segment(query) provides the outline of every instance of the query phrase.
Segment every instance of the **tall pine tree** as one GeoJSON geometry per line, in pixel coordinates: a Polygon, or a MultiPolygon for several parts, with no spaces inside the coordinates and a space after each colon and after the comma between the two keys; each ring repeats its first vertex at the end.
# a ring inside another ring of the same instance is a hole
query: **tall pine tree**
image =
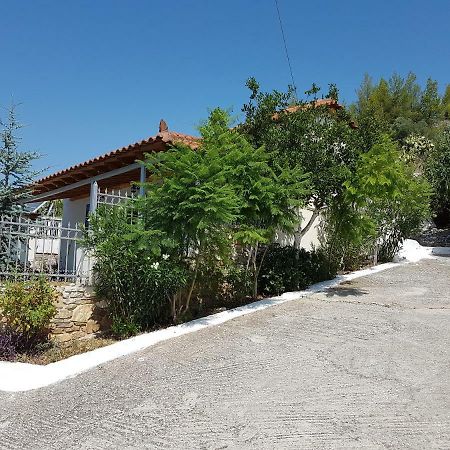
{"type": "Polygon", "coordinates": [[[40,157],[38,153],[31,151],[22,151],[18,149],[21,138],[16,134],[24,126],[18,122],[15,110],[15,104],[9,108],[6,121],[0,120],[0,216],[5,215],[10,215],[19,213],[22,209],[21,202],[30,196],[30,191],[29,186],[38,173],[32,169],[32,162],[40,157]]]}

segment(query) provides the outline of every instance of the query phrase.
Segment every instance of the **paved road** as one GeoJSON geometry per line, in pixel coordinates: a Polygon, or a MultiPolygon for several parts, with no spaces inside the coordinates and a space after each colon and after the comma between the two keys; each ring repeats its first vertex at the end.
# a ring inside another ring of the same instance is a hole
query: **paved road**
{"type": "Polygon", "coordinates": [[[17,394],[0,393],[0,449],[7,449],[228,449],[299,449],[385,449],[412,448],[419,449],[450,448],[450,257],[399,267],[346,284],[327,293],[274,307],[218,326],[162,343],[139,353],[110,363],[75,378],[41,390],[17,394]]]}

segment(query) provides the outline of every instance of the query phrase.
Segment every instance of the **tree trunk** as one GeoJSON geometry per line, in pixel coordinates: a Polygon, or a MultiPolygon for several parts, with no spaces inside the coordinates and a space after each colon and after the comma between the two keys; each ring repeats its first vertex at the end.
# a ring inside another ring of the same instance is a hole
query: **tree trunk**
{"type": "Polygon", "coordinates": [[[185,312],[189,309],[190,305],[190,302],[195,285],[198,272],[199,258],[199,256],[198,255],[195,261],[195,268],[194,275],[188,294],[186,301],[185,307],[184,308],[184,312],[185,312]]]}
{"type": "Polygon", "coordinates": [[[294,238],[294,246],[296,249],[300,249],[302,239],[311,228],[320,213],[320,209],[319,208],[315,208],[308,222],[304,228],[302,229],[300,224],[297,232],[295,233],[294,238]]]}
{"type": "MultiPolygon", "coordinates": [[[[258,285],[258,280],[259,274],[267,252],[269,248],[267,244],[262,255],[260,263],[257,269],[256,270],[254,281],[254,294],[255,298],[257,297],[258,285]]],[[[256,255],[255,257],[255,263],[256,261],[256,255]]]]}

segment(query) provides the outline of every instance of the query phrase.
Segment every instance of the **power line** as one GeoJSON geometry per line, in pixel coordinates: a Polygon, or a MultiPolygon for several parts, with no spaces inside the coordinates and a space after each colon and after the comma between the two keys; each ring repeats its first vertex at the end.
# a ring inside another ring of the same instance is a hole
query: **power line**
{"type": "Polygon", "coordinates": [[[277,11],[280,27],[283,41],[287,60],[290,72],[290,74],[294,91],[295,98],[297,99],[297,90],[294,78],[292,67],[290,60],[287,44],[285,35],[282,21],[278,3],[278,0],[274,0],[277,11]]]}

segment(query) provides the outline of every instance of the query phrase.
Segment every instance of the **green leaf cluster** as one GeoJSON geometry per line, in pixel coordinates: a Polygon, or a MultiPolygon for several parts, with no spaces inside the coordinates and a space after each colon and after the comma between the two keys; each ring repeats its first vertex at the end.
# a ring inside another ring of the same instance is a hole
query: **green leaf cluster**
{"type": "Polygon", "coordinates": [[[20,138],[17,133],[23,126],[18,122],[14,105],[8,110],[8,117],[6,121],[0,120],[0,216],[19,213],[21,209],[21,202],[30,196],[29,187],[36,176],[39,172],[32,170],[32,162],[40,157],[36,152],[19,150],[20,138]]]}
{"type": "Polygon", "coordinates": [[[56,315],[56,309],[55,305],[57,294],[54,288],[42,277],[34,280],[22,282],[9,282],[5,284],[4,292],[0,294],[0,308],[7,327],[15,332],[34,339],[37,336],[46,339],[48,335],[51,319],[56,315]]]}
{"type": "Polygon", "coordinates": [[[442,131],[435,141],[435,146],[429,154],[425,164],[425,173],[433,189],[432,206],[437,218],[438,223],[444,225],[450,223],[450,129],[442,131]]]}
{"type": "Polygon", "coordinates": [[[347,180],[344,184],[346,191],[345,201],[353,208],[362,225],[367,230],[371,229],[375,242],[380,248],[380,257],[385,260],[393,257],[403,239],[418,231],[423,221],[429,217],[429,201],[431,193],[430,187],[425,179],[413,173],[413,169],[401,158],[401,154],[396,143],[388,135],[382,135],[379,141],[366,153],[361,154],[357,162],[355,171],[351,179],[347,180]]]}

